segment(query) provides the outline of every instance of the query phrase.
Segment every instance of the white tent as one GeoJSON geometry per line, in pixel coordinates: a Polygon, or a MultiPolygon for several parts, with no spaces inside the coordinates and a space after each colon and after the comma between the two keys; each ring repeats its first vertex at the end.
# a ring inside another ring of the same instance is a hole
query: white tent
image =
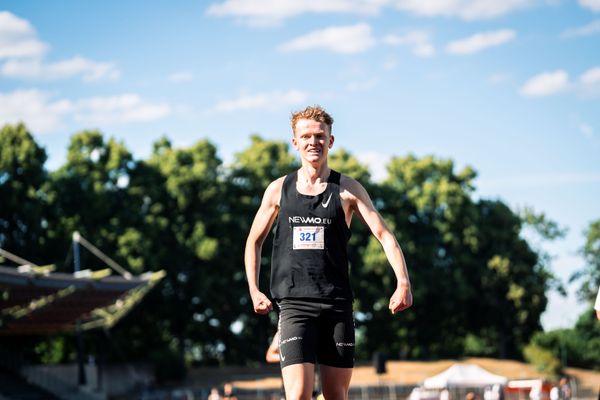
{"type": "Polygon", "coordinates": [[[495,384],[499,384],[503,385],[507,383],[507,378],[492,373],[474,364],[455,364],[451,367],[439,374],[426,379],[423,383],[423,387],[429,389],[440,389],[450,387],[481,387],[490,386],[495,384]]]}

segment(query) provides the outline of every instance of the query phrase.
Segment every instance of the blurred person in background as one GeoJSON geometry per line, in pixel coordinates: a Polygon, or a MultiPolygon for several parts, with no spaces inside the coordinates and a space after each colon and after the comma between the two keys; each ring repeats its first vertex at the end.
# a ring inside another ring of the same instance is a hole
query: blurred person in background
{"type": "Polygon", "coordinates": [[[224,386],[223,391],[223,400],[238,400],[234,393],[234,388],[232,384],[227,382],[224,386]]]}
{"type": "Polygon", "coordinates": [[[570,400],[572,395],[572,391],[571,391],[569,379],[566,377],[562,377],[559,382],[560,398],[563,400],[570,400]]]}
{"type": "Polygon", "coordinates": [[[279,351],[279,330],[277,330],[272,340],[270,345],[267,350],[265,357],[267,363],[278,363],[280,362],[279,351]]]}
{"type": "Polygon", "coordinates": [[[221,400],[221,397],[219,393],[218,388],[214,387],[212,387],[208,397],[208,400],[221,400]]]}

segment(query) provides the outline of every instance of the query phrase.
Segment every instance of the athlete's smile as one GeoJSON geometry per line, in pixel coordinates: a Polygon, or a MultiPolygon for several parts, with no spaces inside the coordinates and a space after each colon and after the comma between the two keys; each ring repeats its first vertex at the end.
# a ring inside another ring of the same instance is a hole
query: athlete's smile
{"type": "Polygon", "coordinates": [[[328,150],[333,145],[333,137],[330,133],[329,128],[326,124],[311,120],[304,119],[297,122],[293,141],[294,147],[300,152],[301,156],[306,158],[309,162],[315,162],[324,157],[326,157],[328,150]]]}

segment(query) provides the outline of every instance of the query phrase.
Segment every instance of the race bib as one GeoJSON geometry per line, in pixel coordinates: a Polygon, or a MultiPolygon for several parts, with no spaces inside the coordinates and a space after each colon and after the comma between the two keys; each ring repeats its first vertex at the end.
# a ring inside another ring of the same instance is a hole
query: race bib
{"type": "Polygon", "coordinates": [[[312,249],[324,249],[324,226],[295,226],[293,229],[293,250],[312,249]]]}

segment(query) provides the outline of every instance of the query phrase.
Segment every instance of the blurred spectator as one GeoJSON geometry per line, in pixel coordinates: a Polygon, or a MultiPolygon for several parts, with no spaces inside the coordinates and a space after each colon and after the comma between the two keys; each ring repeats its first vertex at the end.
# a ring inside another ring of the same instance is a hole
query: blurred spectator
{"type": "Polygon", "coordinates": [[[560,398],[563,400],[570,400],[572,395],[570,386],[568,378],[564,377],[562,378],[561,378],[559,382],[560,398]]]}
{"type": "Polygon", "coordinates": [[[230,383],[226,383],[224,386],[223,393],[223,400],[237,400],[237,398],[234,393],[234,389],[232,385],[230,383]]]}
{"type": "Polygon", "coordinates": [[[494,395],[494,399],[497,400],[504,400],[505,396],[504,395],[504,388],[502,385],[498,384],[494,384],[492,387],[492,392],[494,395]]]}
{"type": "Polygon", "coordinates": [[[468,392],[465,397],[465,400],[478,400],[478,395],[476,393],[472,392],[468,392]]]}
{"type": "Polygon", "coordinates": [[[279,331],[278,329],[274,336],[270,345],[267,350],[266,355],[266,362],[269,363],[277,363],[280,361],[279,354],[279,331]]]}
{"type": "Polygon", "coordinates": [[[208,397],[208,400],[221,400],[221,397],[219,393],[218,388],[214,387],[212,387],[210,393],[208,397]]]}
{"type": "MultiPolygon", "coordinates": [[[[271,343],[267,350],[265,357],[267,363],[280,363],[279,350],[279,331],[278,329],[272,339],[271,343]]],[[[285,391],[283,386],[283,382],[282,380],[281,388],[279,396],[275,397],[280,400],[285,400],[285,391]]]]}
{"type": "Polygon", "coordinates": [[[485,400],[496,400],[492,391],[492,387],[489,386],[484,389],[483,398],[485,400]]]}
{"type": "Polygon", "coordinates": [[[550,400],[559,400],[560,398],[560,391],[558,387],[557,386],[553,386],[551,389],[549,394],[550,400]]]}
{"type": "Polygon", "coordinates": [[[532,387],[530,391],[529,396],[530,400],[541,400],[542,398],[542,382],[538,380],[532,387]]]}

